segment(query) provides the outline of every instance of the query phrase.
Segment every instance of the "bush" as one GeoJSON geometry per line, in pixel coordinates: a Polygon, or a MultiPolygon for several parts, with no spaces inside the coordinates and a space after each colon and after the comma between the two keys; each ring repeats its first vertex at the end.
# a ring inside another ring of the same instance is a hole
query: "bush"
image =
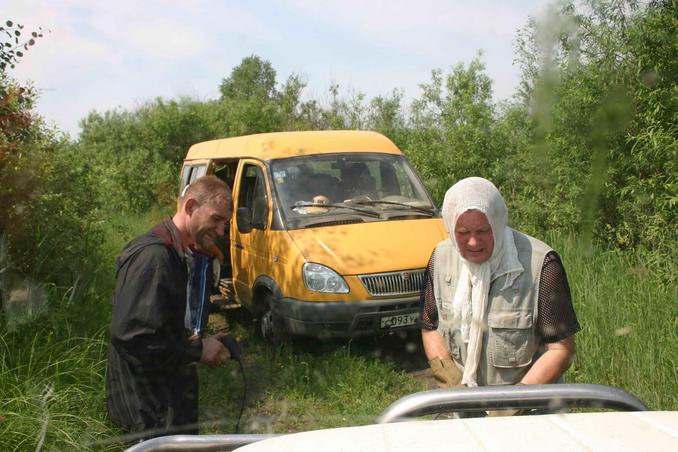
{"type": "Polygon", "coordinates": [[[86,276],[87,268],[93,268],[100,257],[95,253],[101,240],[100,220],[96,200],[91,197],[91,187],[96,183],[91,176],[91,167],[64,138],[57,133],[45,128],[40,118],[34,115],[31,110],[35,96],[33,90],[23,88],[3,75],[0,79],[0,107],[5,115],[0,135],[0,179],[4,180],[0,198],[5,214],[0,219],[0,234],[5,242],[5,257],[3,266],[43,282],[69,287],[74,280],[86,276]]]}

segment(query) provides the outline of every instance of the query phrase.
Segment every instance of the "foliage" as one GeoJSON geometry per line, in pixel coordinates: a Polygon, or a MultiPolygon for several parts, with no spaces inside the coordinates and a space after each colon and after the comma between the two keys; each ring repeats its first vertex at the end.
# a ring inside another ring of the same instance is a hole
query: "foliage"
{"type": "Polygon", "coordinates": [[[258,57],[252,56],[246,58],[234,69],[229,77],[223,80],[220,87],[221,97],[220,110],[226,130],[226,134],[230,136],[275,130],[279,117],[276,102],[278,95],[276,88],[276,73],[269,62],[263,61],[258,57]]]}
{"type": "Polygon", "coordinates": [[[12,166],[5,167],[4,175],[6,181],[16,182],[13,186],[15,190],[4,195],[8,201],[5,219],[6,223],[4,230],[7,240],[12,267],[21,273],[29,274],[43,282],[52,282],[60,286],[67,286],[77,279],[89,279],[86,270],[96,268],[99,258],[96,252],[101,241],[100,220],[96,203],[90,196],[91,176],[87,162],[79,162],[71,147],[62,143],[52,143],[53,148],[27,147],[28,154],[11,155],[6,162],[12,166]]]}
{"type": "MultiPolygon", "coordinates": [[[[103,389],[105,369],[106,337],[104,326],[108,321],[109,313],[102,309],[99,300],[100,294],[94,290],[77,290],[74,286],[67,291],[49,287],[46,295],[50,302],[50,314],[10,329],[0,328],[0,391],[3,396],[0,402],[0,442],[5,450],[90,450],[93,443],[116,436],[116,432],[106,420],[103,389]]],[[[119,444],[99,449],[120,450],[119,444]]],[[[0,312],[0,322],[4,323],[8,320],[0,312]]],[[[105,277],[111,278],[107,271],[105,277]]]]}
{"type": "Polygon", "coordinates": [[[678,405],[678,335],[675,304],[666,301],[678,299],[678,289],[674,282],[668,281],[660,273],[652,271],[646,250],[626,251],[603,250],[596,246],[586,251],[577,237],[551,234],[547,238],[559,251],[566,269],[576,311],[582,330],[576,337],[577,353],[574,364],[566,376],[567,382],[605,384],[621,388],[637,396],[652,410],[675,410],[678,405]]]}
{"type": "Polygon", "coordinates": [[[178,169],[188,147],[195,142],[215,138],[215,112],[210,103],[202,103],[187,98],[168,101],[159,98],[145,104],[133,112],[121,111],[109,111],[102,114],[92,111],[81,123],[82,131],[78,145],[79,151],[93,163],[96,178],[99,182],[96,192],[102,205],[113,211],[117,210],[140,212],[148,209],[151,205],[172,203],[176,194],[176,181],[178,177],[178,169]]]}
{"type": "Polygon", "coordinates": [[[37,95],[31,87],[22,87],[5,74],[0,72],[0,178],[3,182],[3,189],[0,193],[0,201],[4,207],[4,214],[0,218],[0,235],[6,244],[2,265],[3,272],[0,288],[4,299],[15,289],[21,290],[21,275],[28,275],[39,281],[68,287],[77,279],[82,278],[82,270],[96,265],[98,258],[96,251],[100,237],[97,204],[90,198],[90,187],[94,182],[90,177],[89,165],[60,134],[46,128],[40,118],[31,111],[37,95]]]}
{"type": "Polygon", "coordinates": [[[579,12],[570,4],[563,7],[558,16],[558,25],[544,42],[541,26],[553,26],[553,20],[545,25],[532,21],[520,36],[518,52],[523,70],[523,105],[532,123],[535,161],[549,162],[540,166],[540,177],[549,181],[542,206],[553,215],[545,223],[546,228],[577,228],[588,243],[594,238],[617,247],[644,247],[659,251],[676,242],[675,219],[677,161],[676,118],[678,95],[675,91],[678,52],[673,31],[678,19],[675,2],[652,2],[644,9],[632,1],[614,2],[592,2],[584,12],[579,12]]]}
{"type": "Polygon", "coordinates": [[[0,25],[0,60],[0,72],[4,72],[9,68],[14,69],[19,60],[24,56],[24,52],[30,47],[36,44],[36,39],[44,37],[41,27],[36,31],[31,32],[30,37],[20,42],[24,26],[20,24],[15,24],[12,20],[7,20],[4,25],[0,25]]]}
{"type": "Polygon", "coordinates": [[[678,94],[678,49],[673,31],[678,25],[678,6],[674,1],[652,3],[645,14],[637,20],[637,25],[629,31],[629,46],[633,49],[626,64],[630,102],[635,113],[629,123],[623,149],[614,149],[610,159],[615,164],[613,196],[617,197],[615,222],[610,226],[617,243],[623,246],[632,246],[640,244],[657,249],[674,245],[678,238],[675,226],[678,219],[678,94]]]}
{"type": "Polygon", "coordinates": [[[492,102],[491,80],[484,72],[485,68],[478,55],[466,68],[461,63],[454,66],[449,74],[445,75],[439,70],[433,70],[430,84],[421,84],[422,96],[412,102],[411,127],[404,147],[413,163],[420,171],[435,199],[441,203],[445,191],[459,179],[471,176],[481,176],[492,179],[494,166],[500,155],[494,128],[495,108],[492,102]]]}
{"type": "Polygon", "coordinates": [[[402,148],[405,148],[409,133],[406,127],[407,121],[402,103],[403,103],[403,90],[394,89],[389,95],[383,96],[377,96],[371,100],[367,114],[367,126],[366,128],[377,131],[387,136],[397,145],[402,148]]]}
{"type": "Polygon", "coordinates": [[[229,77],[225,78],[220,85],[221,97],[217,105],[219,117],[221,136],[236,136],[254,133],[288,130],[300,130],[313,128],[312,119],[316,114],[315,102],[302,102],[300,97],[306,83],[297,75],[292,74],[280,88],[277,87],[276,72],[270,63],[254,55],[243,59],[239,65],[233,69],[229,77]]]}

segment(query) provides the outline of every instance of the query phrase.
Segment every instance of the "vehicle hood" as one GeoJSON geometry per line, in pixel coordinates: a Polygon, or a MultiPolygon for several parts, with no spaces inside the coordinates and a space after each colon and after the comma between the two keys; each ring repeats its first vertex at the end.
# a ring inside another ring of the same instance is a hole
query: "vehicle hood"
{"type": "Polygon", "coordinates": [[[441,218],[429,218],[414,220],[399,220],[302,229],[288,231],[307,261],[326,265],[342,275],[351,275],[386,272],[426,267],[434,247],[442,240],[448,237],[441,218]]]}

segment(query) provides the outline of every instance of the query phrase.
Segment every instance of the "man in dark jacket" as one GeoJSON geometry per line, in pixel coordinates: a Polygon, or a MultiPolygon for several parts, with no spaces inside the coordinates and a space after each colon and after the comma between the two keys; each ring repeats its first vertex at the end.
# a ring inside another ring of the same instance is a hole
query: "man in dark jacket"
{"type": "Polygon", "coordinates": [[[223,236],[232,212],[232,199],[230,191],[224,182],[213,176],[206,176],[198,179],[189,186],[180,199],[176,214],[152,228],[149,232],[130,241],[116,260],[116,285],[112,300],[112,313],[106,387],[106,395],[109,417],[114,423],[130,433],[139,433],[145,438],[177,433],[196,434],[198,430],[198,383],[195,362],[202,362],[214,367],[224,363],[231,356],[219,339],[225,334],[220,333],[201,339],[192,334],[191,327],[201,323],[190,317],[197,311],[191,308],[187,290],[189,279],[187,256],[194,247],[205,250],[219,237],[223,236]]]}

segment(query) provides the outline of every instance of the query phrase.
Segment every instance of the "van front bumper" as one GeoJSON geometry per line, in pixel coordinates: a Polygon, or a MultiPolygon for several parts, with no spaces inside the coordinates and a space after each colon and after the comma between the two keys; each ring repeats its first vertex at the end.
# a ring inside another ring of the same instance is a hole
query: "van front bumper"
{"type": "Polygon", "coordinates": [[[287,298],[280,299],[273,311],[281,321],[286,331],[295,335],[310,336],[324,339],[329,338],[347,338],[380,334],[398,330],[399,331],[419,328],[413,317],[419,318],[420,302],[419,294],[415,296],[363,301],[337,302],[310,302],[287,298]]]}

